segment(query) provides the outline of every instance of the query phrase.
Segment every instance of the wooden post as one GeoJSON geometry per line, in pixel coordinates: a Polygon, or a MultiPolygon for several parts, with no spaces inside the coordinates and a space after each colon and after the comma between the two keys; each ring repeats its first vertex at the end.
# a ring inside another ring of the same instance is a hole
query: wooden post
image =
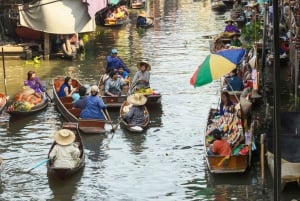
{"type": "Polygon", "coordinates": [[[260,148],[261,156],[260,154],[261,166],[261,178],[262,190],[264,187],[264,178],[265,176],[264,171],[265,173],[264,166],[264,142],[265,134],[261,134],[260,138],[261,150],[260,148]]]}
{"type": "Polygon", "coordinates": [[[50,40],[49,33],[44,32],[44,60],[49,60],[50,56],[50,40]]]}

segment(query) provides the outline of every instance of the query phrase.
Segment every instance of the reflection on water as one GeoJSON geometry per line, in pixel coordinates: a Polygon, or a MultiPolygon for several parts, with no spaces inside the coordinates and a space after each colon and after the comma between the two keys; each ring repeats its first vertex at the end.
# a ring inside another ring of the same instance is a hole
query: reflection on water
{"type": "MultiPolygon", "coordinates": [[[[60,128],[62,123],[61,115],[54,109],[54,105],[50,105],[46,110],[33,116],[22,119],[14,119],[5,113],[0,116],[0,154],[6,161],[1,173],[0,193],[1,200],[104,200],[108,201],[125,200],[137,200],[141,201],[160,200],[269,200],[272,189],[268,181],[263,189],[259,182],[260,166],[253,166],[246,175],[233,175],[217,177],[209,175],[203,155],[203,137],[202,132],[206,124],[209,108],[218,104],[220,82],[216,82],[199,88],[194,88],[189,85],[189,80],[192,74],[197,67],[209,53],[208,40],[206,36],[221,32],[224,28],[224,18],[218,16],[210,10],[210,1],[181,0],[147,1],[147,13],[155,17],[155,25],[141,32],[135,26],[137,10],[130,10],[131,21],[125,26],[118,28],[97,27],[97,31],[89,36],[89,40],[86,44],[86,51],[85,60],[59,60],[43,61],[39,66],[25,65],[23,61],[6,61],[7,91],[12,98],[22,85],[28,71],[33,69],[41,79],[50,84],[53,77],[67,75],[77,78],[82,84],[97,84],[99,79],[105,68],[105,57],[110,54],[112,48],[117,48],[120,56],[134,74],[136,70],[136,63],[143,59],[148,60],[152,67],[150,83],[152,88],[159,91],[162,95],[162,102],[161,107],[154,109],[149,107],[150,119],[150,126],[143,133],[134,135],[122,128],[118,128],[114,134],[109,132],[105,135],[82,135],[86,157],[86,166],[80,173],[71,178],[64,181],[48,181],[46,167],[42,166],[29,173],[24,173],[23,169],[28,169],[39,161],[45,159],[52,144],[54,131],[60,128]]],[[[110,110],[110,116],[115,124],[119,116],[119,110],[110,110]]],[[[298,191],[291,194],[294,198],[300,196],[298,191]]],[[[4,91],[4,86],[0,85],[0,91],[4,91]]],[[[0,70],[0,83],[3,75],[0,70]]],[[[228,10],[224,15],[229,15],[228,10]]]]}

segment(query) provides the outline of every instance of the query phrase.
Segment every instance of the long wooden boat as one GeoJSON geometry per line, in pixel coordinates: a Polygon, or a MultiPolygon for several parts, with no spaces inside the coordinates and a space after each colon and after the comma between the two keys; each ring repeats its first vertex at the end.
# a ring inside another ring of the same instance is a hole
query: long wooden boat
{"type": "MultiPolygon", "coordinates": [[[[127,91],[123,91],[121,96],[114,97],[105,95],[104,92],[104,88],[103,75],[102,75],[99,82],[99,90],[100,90],[99,94],[100,94],[104,102],[107,106],[109,108],[120,108],[123,103],[123,102],[127,100],[127,91]]],[[[161,100],[162,96],[159,92],[155,91],[154,91],[150,93],[142,93],[143,95],[147,97],[146,107],[156,107],[161,105],[161,100]]]]}
{"type": "Polygon", "coordinates": [[[104,26],[111,27],[121,26],[125,24],[127,22],[127,18],[114,19],[110,19],[106,18],[105,20],[104,18],[104,26]]]}
{"type": "Polygon", "coordinates": [[[47,108],[49,104],[49,102],[48,98],[44,97],[41,102],[36,105],[28,110],[24,109],[19,110],[14,108],[16,103],[17,104],[19,103],[14,102],[7,108],[6,112],[10,114],[12,116],[16,117],[20,117],[32,115],[37,113],[47,108]]]}
{"type": "Polygon", "coordinates": [[[126,122],[122,117],[124,115],[129,112],[130,107],[131,107],[130,103],[126,100],[127,101],[124,101],[120,108],[120,113],[121,125],[122,125],[128,130],[132,132],[143,132],[145,128],[149,125],[150,121],[150,118],[148,110],[146,106],[144,108],[144,114],[145,120],[143,124],[143,125],[136,127],[138,126],[131,125],[126,122]]]}
{"type": "Polygon", "coordinates": [[[0,93],[0,115],[2,113],[6,106],[7,102],[7,97],[4,93],[0,93]]]}
{"type": "MultiPolygon", "coordinates": [[[[64,77],[57,77],[53,79],[53,100],[55,104],[57,109],[61,114],[67,122],[77,122],[80,131],[87,134],[103,134],[106,132],[105,128],[105,124],[111,124],[111,122],[107,120],[91,119],[83,119],[79,118],[80,116],[81,109],[77,108],[73,108],[72,97],[64,97],[62,98],[58,97],[57,91],[58,91],[60,87],[64,82],[64,77]]],[[[79,81],[75,79],[72,79],[72,87],[75,88],[79,89],[81,85],[79,81]]]]}
{"type": "Polygon", "coordinates": [[[152,27],[154,24],[154,17],[146,17],[146,24],[144,25],[140,25],[136,24],[137,27],[146,28],[152,27]]]}
{"type": "MultiPolygon", "coordinates": [[[[211,109],[208,116],[208,124],[206,128],[204,133],[205,149],[205,157],[208,168],[210,172],[215,174],[234,173],[242,173],[247,170],[251,163],[251,149],[248,147],[251,147],[251,140],[245,143],[245,133],[243,132],[242,123],[238,116],[234,114],[231,116],[218,116],[218,109],[211,109]],[[213,129],[217,128],[221,129],[223,124],[223,126],[227,125],[227,135],[226,139],[230,142],[232,149],[232,153],[230,156],[212,155],[207,154],[209,148],[208,144],[212,143],[213,139],[209,134],[213,129]],[[222,125],[219,124],[223,121],[222,125]]],[[[253,128],[249,131],[248,131],[250,135],[248,139],[252,139],[251,132],[252,134],[253,128]]]]}
{"type": "MultiPolygon", "coordinates": [[[[81,139],[78,127],[78,123],[75,123],[68,122],[64,123],[62,128],[64,129],[68,129],[74,132],[76,137],[75,140],[79,145],[78,147],[80,150],[80,159],[78,162],[78,166],[74,168],[61,168],[53,167],[53,164],[50,159],[47,163],[47,171],[48,175],[54,175],[62,179],[63,179],[76,173],[82,169],[85,165],[84,145],[83,144],[82,139],[81,139]]],[[[48,155],[48,159],[50,153],[54,147],[56,143],[55,141],[54,141],[50,149],[48,155]]]]}
{"type": "Polygon", "coordinates": [[[146,0],[130,0],[130,7],[133,9],[140,9],[145,7],[145,4],[146,0]]]}
{"type": "MultiPolygon", "coordinates": [[[[283,112],[280,114],[281,124],[280,140],[281,160],[281,191],[285,191],[284,190],[287,183],[295,183],[297,186],[299,181],[300,175],[300,157],[299,159],[300,149],[299,145],[300,141],[300,137],[298,129],[300,124],[300,112],[283,112]]],[[[268,166],[274,179],[274,163],[273,140],[274,138],[273,133],[271,128],[269,133],[268,131],[266,138],[267,146],[267,152],[266,157],[268,166]]]]}

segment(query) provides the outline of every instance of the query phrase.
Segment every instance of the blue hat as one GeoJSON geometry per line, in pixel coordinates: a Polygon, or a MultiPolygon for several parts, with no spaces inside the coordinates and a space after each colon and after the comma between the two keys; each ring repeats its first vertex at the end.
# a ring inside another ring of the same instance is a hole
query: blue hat
{"type": "Polygon", "coordinates": [[[118,53],[117,49],[112,49],[112,54],[117,54],[118,53]]]}

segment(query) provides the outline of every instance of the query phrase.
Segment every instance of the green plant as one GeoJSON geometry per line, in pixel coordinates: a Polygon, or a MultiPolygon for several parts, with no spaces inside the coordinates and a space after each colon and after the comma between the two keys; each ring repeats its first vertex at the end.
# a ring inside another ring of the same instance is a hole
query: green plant
{"type": "Polygon", "coordinates": [[[258,40],[262,39],[263,31],[261,27],[261,23],[260,20],[255,21],[257,22],[251,22],[247,24],[243,27],[241,31],[241,35],[246,42],[251,43],[255,42],[256,41],[260,41],[258,40]]]}

